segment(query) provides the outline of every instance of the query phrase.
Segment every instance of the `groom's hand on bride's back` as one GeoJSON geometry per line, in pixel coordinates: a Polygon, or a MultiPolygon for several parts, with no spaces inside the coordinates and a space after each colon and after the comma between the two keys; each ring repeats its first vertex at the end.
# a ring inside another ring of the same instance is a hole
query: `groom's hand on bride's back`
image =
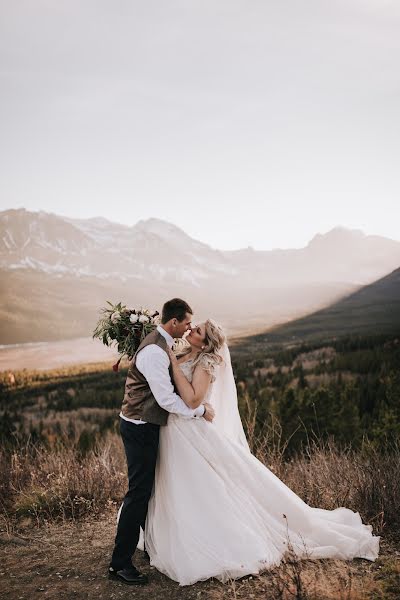
{"type": "Polygon", "coordinates": [[[215,416],[215,412],[212,406],[208,403],[204,403],[205,411],[205,412],[203,415],[203,416],[207,421],[212,422],[215,416]]]}

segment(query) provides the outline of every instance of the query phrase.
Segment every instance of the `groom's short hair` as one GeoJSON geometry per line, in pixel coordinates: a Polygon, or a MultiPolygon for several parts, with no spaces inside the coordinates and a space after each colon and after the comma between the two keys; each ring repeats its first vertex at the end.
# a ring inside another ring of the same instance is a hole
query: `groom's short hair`
{"type": "Polygon", "coordinates": [[[193,314],[192,308],[183,300],[179,298],[174,298],[164,303],[162,310],[162,324],[164,324],[171,320],[171,319],[176,318],[179,322],[183,321],[187,313],[193,314]]]}

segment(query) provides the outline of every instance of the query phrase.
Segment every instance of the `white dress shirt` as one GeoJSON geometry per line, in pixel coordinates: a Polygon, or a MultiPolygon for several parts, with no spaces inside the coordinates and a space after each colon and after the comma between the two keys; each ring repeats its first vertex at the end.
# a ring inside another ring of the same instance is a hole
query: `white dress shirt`
{"type": "MultiPolygon", "coordinates": [[[[169,371],[170,360],[167,354],[162,348],[155,344],[149,344],[142,349],[136,356],[136,367],[145,377],[154,396],[158,404],[164,409],[171,413],[174,413],[187,418],[195,418],[202,417],[204,413],[204,406],[202,405],[195,409],[190,409],[184,402],[179,395],[175,394],[169,371]]],[[[157,326],[157,330],[165,339],[171,349],[175,340],[161,326],[157,326]]],[[[146,421],[140,420],[130,419],[124,416],[121,411],[120,417],[130,422],[137,424],[144,424],[146,421]]]]}

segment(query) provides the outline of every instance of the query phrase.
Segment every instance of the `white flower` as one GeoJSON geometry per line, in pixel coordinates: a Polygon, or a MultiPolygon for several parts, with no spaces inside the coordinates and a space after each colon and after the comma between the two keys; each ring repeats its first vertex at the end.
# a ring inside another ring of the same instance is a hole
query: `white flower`
{"type": "Polygon", "coordinates": [[[148,309],[141,308],[140,312],[144,315],[149,316],[151,315],[150,310],[148,309]]]}
{"type": "Polygon", "coordinates": [[[149,317],[143,314],[139,316],[139,322],[143,324],[149,322],[149,317]]]}
{"type": "Polygon", "coordinates": [[[112,323],[115,324],[121,320],[121,314],[117,311],[113,313],[112,314],[110,318],[112,323]]]}
{"type": "Polygon", "coordinates": [[[131,314],[129,319],[132,324],[135,324],[138,320],[138,315],[136,314],[131,314]]]}

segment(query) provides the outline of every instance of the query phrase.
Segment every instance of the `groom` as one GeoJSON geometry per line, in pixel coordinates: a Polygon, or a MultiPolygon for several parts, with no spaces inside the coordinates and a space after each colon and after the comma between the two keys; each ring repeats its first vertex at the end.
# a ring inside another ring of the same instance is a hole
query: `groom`
{"type": "Polygon", "coordinates": [[[139,540],[140,527],[144,528],[149,501],[153,487],[158,449],[160,426],[167,425],[168,414],[173,413],[192,418],[204,418],[209,421],[213,421],[214,413],[212,406],[206,403],[192,411],[175,392],[171,377],[168,349],[172,347],[175,338],[181,338],[191,327],[192,310],[186,302],[177,297],[163,304],[161,324],[143,340],[129,366],[121,412],[120,429],[127,459],[128,469],[129,488],[123,502],[118,524],[114,548],[109,569],[109,577],[130,585],[139,585],[148,583],[148,578],[132,565],[132,558],[139,540]]]}

